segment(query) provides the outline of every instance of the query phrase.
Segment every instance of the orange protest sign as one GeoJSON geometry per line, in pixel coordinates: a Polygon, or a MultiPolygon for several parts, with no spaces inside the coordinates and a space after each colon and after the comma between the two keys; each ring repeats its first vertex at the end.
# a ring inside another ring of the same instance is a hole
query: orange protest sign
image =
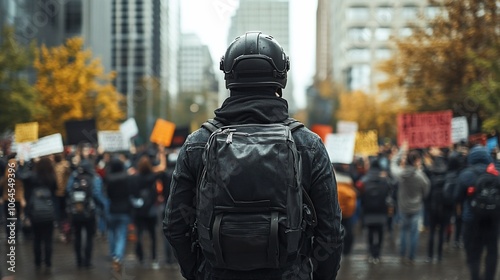
{"type": "Polygon", "coordinates": [[[402,114],[398,115],[398,145],[401,146],[404,141],[408,141],[409,148],[449,147],[452,141],[451,132],[452,113],[451,109],[446,111],[430,112],[410,114],[402,114]]]}
{"type": "Polygon", "coordinates": [[[171,122],[161,119],[157,119],[151,135],[150,137],[150,141],[164,146],[167,147],[171,144],[175,129],[175,124],[171,122]]]}

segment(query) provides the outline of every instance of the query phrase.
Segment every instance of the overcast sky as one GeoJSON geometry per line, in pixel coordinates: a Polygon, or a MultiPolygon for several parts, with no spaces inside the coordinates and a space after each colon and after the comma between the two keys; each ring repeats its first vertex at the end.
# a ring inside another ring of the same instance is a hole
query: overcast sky
{"type": "MultiPolygon", "coordinates": [[[[294,70],[294,94],[297,108],[305,108],[305,88],[311,83],[314,72],[315,62],[315,41],[316,1],[306,0],[290,0],[290,50],[284,50],[289,54],[291,62],[291,66],[294,70]]],[[[230,24],[230,19],[234,11],[238,5],[239,0],[181,0],[181,29],[184,34],[190,32],[198,34],[204,44],[209,46],[216,69],[218,74],[222,74],[218,69],[218,62],[220,58],[224,53],[227,46],[227,35],[230,24]]]]}

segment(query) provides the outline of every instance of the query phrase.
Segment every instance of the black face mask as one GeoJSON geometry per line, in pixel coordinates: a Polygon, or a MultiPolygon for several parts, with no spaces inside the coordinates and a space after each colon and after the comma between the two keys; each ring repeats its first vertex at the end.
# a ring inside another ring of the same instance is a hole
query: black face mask
{"type": "Polygon", "coordinates": [[[272,96],[276,96],[277,90],[278,92],[277,88],[273,87],[250,87],[248,88],[234,88],[230,90],[230,95],[233,96],[242,96],[259,95],[272,96]]]}

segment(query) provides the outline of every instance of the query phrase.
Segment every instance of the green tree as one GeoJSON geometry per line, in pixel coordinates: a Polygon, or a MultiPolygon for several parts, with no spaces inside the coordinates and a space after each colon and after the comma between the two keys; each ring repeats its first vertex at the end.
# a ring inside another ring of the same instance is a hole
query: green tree
{"type": "Polygon", "coordinates": [[[35,104],[37,99],[34,90],[26,78],[26,74],[31,65],[34,51],[34,45],[24,46],[16,41],[14,31],[12,27],[6,27],[2,32],[0,39],[0,129],[0,133],[13,130],[16,124],[31,121],[36,109],[35,104]]]}

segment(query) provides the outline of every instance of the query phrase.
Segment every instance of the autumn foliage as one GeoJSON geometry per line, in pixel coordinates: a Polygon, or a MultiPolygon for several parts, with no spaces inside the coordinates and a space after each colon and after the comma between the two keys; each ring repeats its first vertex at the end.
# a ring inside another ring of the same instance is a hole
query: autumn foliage
{"type": "Polygon", "coordinates": [[[77,37],[68,39],[64,45],[51,48],[43,46],[37,51],[34,64],[37,74],[35,88],[40,97],[41,112],[35,117],[39,122],[40,136],[64,131],[64,123],[69,120],[96,119],[97,130],[111,130],[118,129],[119,123],[124,120],[123,105],[124,99],[121,94],[117,92],[111,81],[115,78],[114,73],[105,73],[103,67],[98,59],[93,59],[91,51],[83,49],[83,40],[77,37]]]}
{"type": "Polygon", "coordinates": [[[473,114],[477,114],[483,119],[483,128],[500,128],[500,122],[493,122],[491,118],[498,118],[498,102],[500,91],[486,84],[499,84],[498,68],[495,75],[495,65],[487,65],[483,62],[488,60],[495,61],[498,67],[500,8],[497,0],[431,0],[430,4],[442,8],[442,13],[436,18],[415,23],[413,27],[413,34],[408,37],[395,39],[396,51],[394,56],[382,65],[380,69],[389,75],[388,79],[379,85],[382,91],[404,97],[410,110],[421,111],[434,111],[448,109],[452,109],[455,116],[466,116],[470,118],[473,114]],[[491,108],[493,101],[496,107],[491,108]],[[478,92],[482,92],[478,98],[478,92]]]}

